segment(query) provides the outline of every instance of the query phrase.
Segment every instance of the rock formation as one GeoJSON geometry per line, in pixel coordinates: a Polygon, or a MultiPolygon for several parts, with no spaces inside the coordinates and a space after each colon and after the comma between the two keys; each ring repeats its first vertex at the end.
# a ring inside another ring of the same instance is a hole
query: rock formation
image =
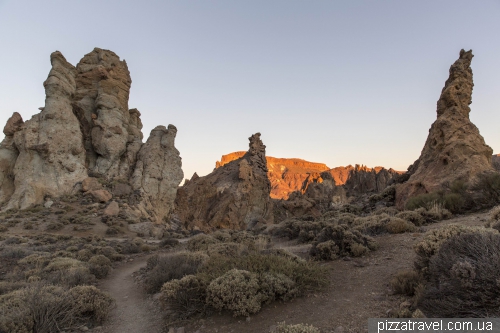
{"type": "Polygon", "coordinates": [[[492,163],[494,168],[498,171],[500,171],[500,154],[497,154],[492,156],[492,163]]]}
{"type": "Polygon", "coordinates": [[[272,205],[270,197],[271,186],[267,174],[267,165],[264,146],[260,138],[260,133],[256,133],[249,138],[249,150],[239,158],[216,168],[211,174],[203,177],[193,176],[184,186],[180,187],[177,193],[175,214],[185,228],[189,229],[198,228],[203,230],[220,228],[243,229],[251,228],[258,223],[272,223],[272,205]]]}
{"type": "Polygon", "coordinates": [[[473,179],[479,173],[493,170],[492,163],[492,149],[486,144],[478,129],[469,119],[470,107],[472,100],[473,78],[470,66],[473,56],[472,51],[466,51],[462,49],[458,60],[450,67],[449,75],[437,104],[437,119],[430,128],[428,137],[420,156],[408,169],[409,178],[407,182],[399,186],[396,191],[396,203],[401,209],[409,197],[423,193],[427,193],[442,189],[457,179],[466,180],[473,179]]]}
{"type": "Polygon", "coordinates": [[[137,163],[132,177],[130,182],[134,191],[138,191],[141,195],[142,199],[138,205],[139,210],[146,216],[148,216],[159,224],[173,209],[177,188],[184,176],[181,167],[181,159],[179,155],[179,151],[174,147],[174,142],[177,131],[175,126],[169,124],[168,129],[163,126],[158,126],[152,130],[147,142],[141,147],[137,157],[137,163]]]}
{"type": "Polygon", "coordinates": [[[14,145],[19,154],[17,157],[13,171],[14,181],[14,190],[7,204],[5,209],[14,208],[24,209],[36,203],[40,203],[44,200],[44,196],[58,196],[69,193],[75,184],[88,176],[85,166],[85,151],[81,140],[82,136],[79,123],[72,110],[71,99],[75,91],[76,85],[75,81],[76,71],[75,67],[68,63],[60,52],[54,52],[51,56],[52,68],[47,79],[44,83],[46,96],[45,105],[40,113],[35,115],[14,132],[14,145]]]}
{"type": "Polygon", "coordinates": [[[76,67],[68,63],[58,50],[51,55],[52,68],[44,85],[46,93],[45,107],[40,108],[41,112],[24,123],[19,113],[14,113],[4,128],[5,137],[0,146],[0,205],[3,209],[18,208],[22,209],[44,202],[45,197],[57,197],[73,193],[78,188],[88,197],[99,202],[109,202],[113,196],[110,192],[124,200],[128,198],[129,205],[123,206],[131,214],[158,223],[167,218],[173,207],[177,187],[182,179],[181,158],[173,143],[177,130],[172,124],[167,127],[159,126],[152,131],[149,139],[143,144],[142,125],[138,109],[127,109],[131,80],[126,62],[110,51],[96,48],[84,57],[76,67]],[[113,189],[105,190],[98,179],[115,184],[113,189]]]}
{"type": "Polygon", "coordinates": [[[382,167],[369,168],[365,166],[355,165],[355,167],[349,171],[349,175],[345,185],[346,190],[349,195],[357,195],[367,193],[378,193],[385,189],[389,185],[390,185],[394,177],[399,175],[402,173],[391,169],[386,169],[382,167]]]}
{"type": "Polygon", "coordinates": [[[86,153],[86,163],[88,168],[92,173],[110,178],[129,178],[132,172],[131,168],[135,163],[135,157],[141,146],[143,136],[141,131],[142,127],[139,110],[135,109],[128,110],[128,101],[131,84],[131,77],[125,60],[121,61],[117,55],[110,51],[96,48],[91,52],[84,56],[77,66],[76,85],[76,90],[73,100],[74,111],[81,123],[86,153]]]}

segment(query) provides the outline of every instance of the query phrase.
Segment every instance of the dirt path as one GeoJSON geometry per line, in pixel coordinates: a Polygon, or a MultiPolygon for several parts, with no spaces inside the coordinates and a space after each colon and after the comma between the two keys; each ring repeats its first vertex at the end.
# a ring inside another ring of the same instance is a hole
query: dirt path
{"type": "Polygon", "coordinates": [[[100,289],[109,293],[116,301],[116,306],[112,311],[106,325],[93,332],[120,333],[136,333],[140,332],[157,333],[162,333],[162,316],[159,310],[134,281],[132,274],[141,268],[146,266],[147,257],[139,257],[128,263],[121,265],[113,270],[108,278],[101,282],[100,289]]]}

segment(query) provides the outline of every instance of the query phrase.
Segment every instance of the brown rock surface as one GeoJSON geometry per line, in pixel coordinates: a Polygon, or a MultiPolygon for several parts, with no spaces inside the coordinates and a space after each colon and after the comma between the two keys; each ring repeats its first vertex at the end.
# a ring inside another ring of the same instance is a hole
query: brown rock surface
{"type": "Polygon", "coordinates": [[[192,229],[197,227],[203,230],[219,228],[244,229],[251,228],[259,222],[272,223],[272,205],[270,197],[271,186],[267,174],[267,164],[265,154],[265,147],[260,138],[260,133],[256,133],[249,138],[249,150],[239,158],[219,166],[209,175],[202,177],[194,177],[186,184],[178,189],[177,195],[175,215],[187,229],[192,229]]]}
{"type": "Polygon", "coordinates": [[[389,185],[390,185],[394,177],[399,175],[403,172],[396,171],[392,169],[386,169],[382,167],[369,168],[363,165],[355,165],[355,167],[350,170],[348,178],[345,184],[346,189],[350,195],[353,195],[367,193],[379,193],[389,185]]]}
{"type": "Polygon", "coordinates": [[[137,163],[132,177],[130,181],[133,190],[141,193],[142,199],[138,206],[145,216],[150,217],[155,223],[160,223],[169,216],[174,207],[174,203],[176,196],[177,188],[184,176],[181,166],[181,158],[177,149],[175,148],[174,143],[177,130],[175,126],[169,124],[168,129],[163,126],[158,126],[152,130],[150,136],[145,144],[141,148],[137,156],[137,163]]]}
{"type": "Polygon", "coordinates": [[[82,190],[85,192],[95,190],[99,190],[103,189],[103,187],[101,183],[99,182],[97,178],[91,177],[86,177],[82,182],[82,190]]]}
{"type": "Polygon", "coordinates": [[[471,51],[461,50],[459,58],[450,68],[449,75],[437,104],[437,119],[432,125],[426,142],[419,158],[408,170],[410,176],[407,182],[397,187],[396,194],[396,204],[402,208],[409,197],[438,190],[458,179],[465,180],[472,180],[477,174],[487,171],[492,171],[492,149],[486,144],[478,129],[469,119],[470,107],[472,100],[473,78],[470,66],[473,55],[471,51]]]}
{"type": "Polygon", "coordinates": [[[112,194],[108,192],[110,191],[104,190],[91,190],[87,192],[86,193],[91,195],[94,199],[100,202],[105,203],[112,199],[112,194]]]}
{"type": "Polygon", "coordinates": [[[74,111],[81,123],[86,153],[86,162],[89,170],[110,179],[116,177],[124,179],[129,177],[133,171],[130,167],[135,164],[136,155],[141,146],[142,140],[140,113],[137,109],[128,110],[128,100],[132,81],[126,62],[121,60],[113,51],[96,48],[83,57],[76,67],[77,72],[76,81],[76,90],[73,100],[74,111]]]}
{"type": "MultiPolygon", "coordinates": [[[[45,106],[40,113],[35,115],[22,126],[14,135],[14,144],[19,153],[13,170],[15,190],[5,208],[25,208],[35,204],[41,204],[46,195],[54,197],[70,193],[75,183],[80,181],[87,177],[87,171],[85,167],[85,151],[81,140],[82,136],[79,123],[72,110],[71,99],[75,91],[75,67],[68,63],[62,54],[57,51],[51,54],[51,60],[52,68],[44,84],[46,96],[45,106]]],[[[10,126],[6,133],[12,133],[16,126],[10,126]]],[[[17,120],[16,125],[21,123],[17,120]]]]}
{"type": "Polygon", "coordinates": [[[118,215],[120,211],[118,203],[115,201],[111,201],[108,206],[104,209],[103,214],[107,216],[116,216],[118,215]]]}
{"type": "Polygon", "coordinates": [[[4,139],[0,144],[0,205],[2,205],[8,201],[14,192],[15,188],[14,181],[14,175],[13,171],[19,152],[14,143],[14,134],[21,129],[24,123],[21,116],[16,112],[8,119],[3,131],[5,135],[4,139]]]}

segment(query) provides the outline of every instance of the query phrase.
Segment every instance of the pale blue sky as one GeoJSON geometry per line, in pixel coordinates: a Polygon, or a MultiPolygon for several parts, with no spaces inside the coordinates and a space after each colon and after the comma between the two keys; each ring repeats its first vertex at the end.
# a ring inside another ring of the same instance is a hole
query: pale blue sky
{"type": "Polygon", "coordinates": [[[324,163],[331,167],[350,164],[380,165],[405,170],[419,155],[436,114],[436,104],[452,63],[457,59],[461,48],[473,49],[474,91],[471,118],[496,154],[500,149],[500,39],[500,0],[382,1],[257,1],[98,1],[92,0],[0,1],[0,127],[15,110],[28,120],[44,102],[43,83],[50,69],[49,53],[59,49],[73,65],[95,47],[110,49],[127,61],[133,80],[129,105],[141,110],[145,136],[158,124],[175,124],[178,129],[176,144],[183,159],[183,170],[188,178],[196,171],[201,175],[209,173],[222,154],[247,149],[249,135],[260,131],[269,155],[277,157],[296,157],[324,163]]]}

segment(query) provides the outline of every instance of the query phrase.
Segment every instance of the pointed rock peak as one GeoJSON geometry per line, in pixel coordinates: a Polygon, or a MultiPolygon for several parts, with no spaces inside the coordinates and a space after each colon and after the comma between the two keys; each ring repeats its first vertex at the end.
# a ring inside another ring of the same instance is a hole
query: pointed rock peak
{"type": "Polygon", "coordinates": [[[8,120],[3,130],[3,133],[7,136],[13,136],[17,131],[21,129],[24,123],[24,122],[21,116],[18,112],[14,112],[13,114],[8,120]]]}
{"type": "Polygon", "coordinates": [[[261,155],[265,156],[265,150],[266,146],[265,146],[260,138],[261,134],[262,133],[256,133],[249,137],[249,149],[248,151],[252,156],[261,155]]]}
{"type": "Polygon", "coordinates": [[[445,83],[445,86],[437,103],[437,116],[439,117],[445,114],[457,114],[468,118],[470,111],[469,105],[472,103],[473,77],[472,70],[470,66],[473,55],[472,50],[466,51],[461,49],[459,58],[450,68],[449,73],[449,77],[445,83]]]}

